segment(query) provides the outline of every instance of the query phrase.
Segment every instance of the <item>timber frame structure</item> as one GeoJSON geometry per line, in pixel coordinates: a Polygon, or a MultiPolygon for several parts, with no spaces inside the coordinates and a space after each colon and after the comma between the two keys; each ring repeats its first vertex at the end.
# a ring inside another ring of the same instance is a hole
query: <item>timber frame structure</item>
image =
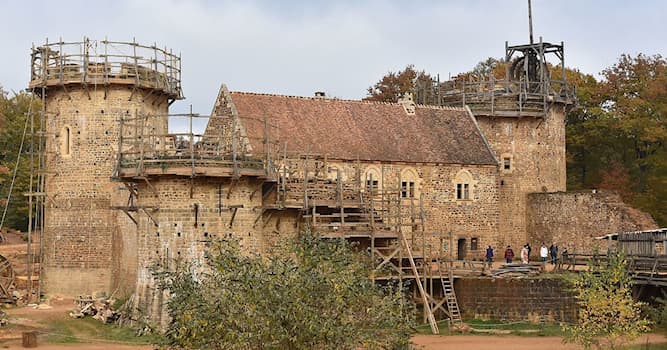
{"type": "Polygon", "coordinates": [[[348,162],[355,170],[355,177],[344,178],[339,169],[334,179],[327,172],[332,161],[325,155],[288,153],[286,144],[281,145],[270,138],[280,130],[270,124],[268,118],[262,121],[265,128],[262,150],[254,150],[251,154],[243,145],[243,136],[238,130],[226,135],[200,134],[193,132],[193,124],[197,124],[197,120],[219,118],[192,114],[173,115],[128,117],[121,119],[117,164],[114,177],[129,189],[130,196],[126,205],[112,208],[123,211],[137,224],[136,215],[145,214],[157,226],[152,214],[161,208],[153,206],[145,207],[136,204],[137,183],[146,183],[149,188],[162,176],[174,176],[191,179],[209,177],[230,179],[232,188],[241,177],[250,177],[262,181],[262,204],[253,227],[265,227],[272,216],[283,212],[297,218],[298,229],[313,229],[325,239],[345,239],[356,242],[371,255],[375,265],[372,277],[378,283],[395,282],[412,290],[414,300],[423,307],[424,320],[430,323],[433,333],[438,333],[436,314],[449,319],[455,323],[462,322],[453,287],[454,272],[452,256],[446,257],[442,248],[448,238],[445,232],[426,232],[423,198],[405,197],[406,188],[384,188],[384,181],[362,179],[360,162],[348,162]],[[189,125],[187,132],[159,133],[146,125],[159,125],[163,123],[152,119],[181,119],[180,125],[189,125]],[[438,242],[440,250],[434,252],[426,240],[438,242]]]}
{"type": "Polygon", "coordinates": [[[529,117],[544,118],[554,103],[572,106],[576,105],[576,94],[575,87],[567,82],[565,74],[564,51],[564,43],[556,44],[544,42],[541,37],[539,42],[522,45],[509,46],[505,41],[505,79],[496,79],[492,70],[487,77],[468,81],[462,79],[443,82],[433,80],[430,84],[417,86],[415,93],[417,103],[445,106],[468,106],[475,115],[484,115],[494,117],[529,117]],[[558,63],[553,65],[548,61],[548,57],[555,57],[558,63]],[[552,72],[560,73],[560,79],[552,79],[552,72]]]}

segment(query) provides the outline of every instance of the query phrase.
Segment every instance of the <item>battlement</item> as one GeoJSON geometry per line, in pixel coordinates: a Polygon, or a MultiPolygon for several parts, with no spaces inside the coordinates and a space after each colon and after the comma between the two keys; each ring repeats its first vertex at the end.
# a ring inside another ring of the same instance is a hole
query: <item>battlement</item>
{"type": "Polygon", "coordinates": [[[80,42],[66,42],[60,41],[53,43],[47,42],[40,46],[33,46],[31,56],[31,67],[30,88],[53,88],[77,85],[85,87],[90,85],[97,86],[125,85],[132,88],[147,89],[166,95],[170,102],[184,98],[181,87],[181,56],[173,54],[171,50],[163,49],[156,46],[146,46],[133,42],[116,42],[105,40],[98,41],[85,38],[80,42]]]}

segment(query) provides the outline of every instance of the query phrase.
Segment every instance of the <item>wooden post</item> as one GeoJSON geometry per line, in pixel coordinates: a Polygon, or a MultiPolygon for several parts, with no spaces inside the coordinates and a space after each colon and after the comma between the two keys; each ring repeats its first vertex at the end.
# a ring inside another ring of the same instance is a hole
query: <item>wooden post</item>
{"type": "Polygon", "coordinates": [[[25,348],[35,348],[38,346],[37,341],[37,332],[35,331],[28,331],[26,332],[22,332],[22,347],[25,348]]]}

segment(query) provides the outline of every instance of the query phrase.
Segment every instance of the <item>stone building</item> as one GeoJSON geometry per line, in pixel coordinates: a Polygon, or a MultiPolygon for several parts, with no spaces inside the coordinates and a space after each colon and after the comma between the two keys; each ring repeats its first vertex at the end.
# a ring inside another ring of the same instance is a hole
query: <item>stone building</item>
{"type": "Polygon", "coordinates": [[[229,91],[223,84],[210,116],[180,115],[191,126],[184,133],[169,129],[168,105],[183,96],[180,87],[180,59],[165,50],[132,43],[99,42],[96,53],[88,40],[81,43],[47,44],[33,49],[31,87],[44,100],[45,158],[42,289],[47,293],[74,295],[103,291],[125,296],[135,294],[137,304],[161,322],[164,294],[158,292],[149,268],[156,265],[169,269],[176,260],[201,262],[209,241],[226,237],[237,237],[248,252],[264,253],[276,242],[310,228],[327,237],[338,237],[356,241],[377,259],[377,268],[391,266],[394,277],[419,279],[419,274],[444,281],[444,261],[482,259],[485,246],[492,245],[499,255],[505,245],[539,244],[543,241],[569,242],[570,237],[578,237],[577,249],[590,247],[584,238],[617,231],[651,229],[656,224],[642,213],[621,209],[617,198],[565,193],[565,113],[576,102],[567,84],[546,75],[546,54],[556,52],[562,60],[562,46],[545,43],[507,47],[507,79],[476,82],[452,82],[438,85],[429,106],[417,103],[408,95],[396,104],[334,99],[323,96],[301,97],[229,91]],[[616,218],[599,231],[590,232],[589,217],[616,218]],[[110,56],[99,52],[110,44],[130,50],[128,54],[110,56]],[[200,133],[192,129],[193,121],[201,118],[208,126],[200,133]]]}

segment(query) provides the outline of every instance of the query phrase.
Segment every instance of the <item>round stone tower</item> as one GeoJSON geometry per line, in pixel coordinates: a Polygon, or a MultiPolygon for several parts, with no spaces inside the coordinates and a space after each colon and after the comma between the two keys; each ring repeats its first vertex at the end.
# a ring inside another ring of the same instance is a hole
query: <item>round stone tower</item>
{"type": "MultiPolygon", "coordinates": [[[[78,295],[99,292],[125,294],[133,292],[136,277],[137,257],[136,248],[137,232],[133,220],[121,211],[111,209],[113,205],[130,199],[128,188],[112,179],[117,164],[121,119],[139,115],[167,115],[169,105],[174,101],[183,98],[180,81],[180,57],[155,46],[146,46],[133,42],[96,41],[85,38],[80,42],[48,42],[32,49],[30,89],[43,99],[44,104],[43,125],[45,142],[43,167],[45,204],[42,240],[42,291],[49,294],[78,295]]],[[[161,121],[145,126],[167,134],[167,118],[151,118],[161,121]]]]}

